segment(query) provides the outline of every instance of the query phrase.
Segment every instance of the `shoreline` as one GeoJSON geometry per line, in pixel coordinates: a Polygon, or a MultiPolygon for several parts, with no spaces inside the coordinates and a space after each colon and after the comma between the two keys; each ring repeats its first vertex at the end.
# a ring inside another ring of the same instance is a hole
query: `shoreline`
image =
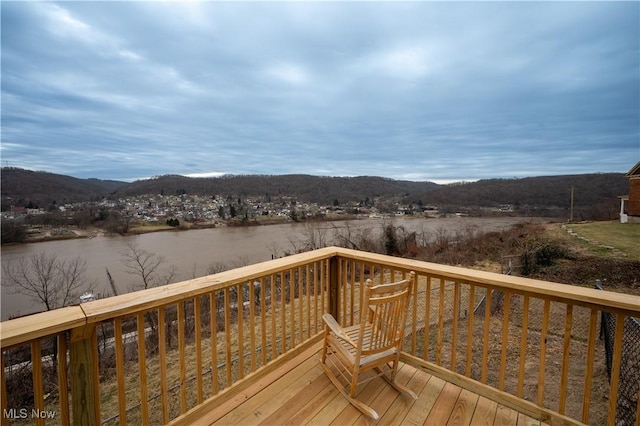
{"type": "MultiPolygon", "coordinates": [[[[53,226],[41,226],[28,228],[26,240],[22,242],[2,243],[2,246],[7,246],[76,239],[91,239],[96,237],[113,236],[119,236],[123,237],[160,232],[178,232],[194,230],[210,229],[220,227],[249,227],[277,225],[291,223],[320,223],[340,221],[371,219],[373,217],[349,214],[345,215],[294,221],[289,218],[281,218],[253,219],[248,221],[240,220],[231,220],[223,222],[204,222],[196,223],[186,222],[176,227],[165,225],[156,225],[140,224],[131,226],[127,233],[111,233],[99,227],[88,227],[84,229],[80,229],[74,226],[61,227],[53,226]],[[37,235],[33,235],[39,230],[47,230],[37,235]]],[[[485,218],[507,217],[520,217],[525,218],[529,216],[507,215],[492,215],[490,216],[465,216],[469,217],[485,218]]],[[[439,219],[442,217],[424,216],[402,216],[403,219],[439,219]]],[[[384,219],[393,220],[399,216],[376,216],[375,219],[384,219]]],[[[555,218],[549,217],[550,222],[555,218]]]]}
{"type": "MultiPolygon", "coordinates": [[[[179,226],[175,227],[167,225],[150,225],[144,224],[131,226],[130,230],[125,233],[111,233],[99,227],[88,227],[84,229],[80,229],[75,226],[59,227],[61,226],[40,226],[28,228],[26,240],[22,242],[2,243],[3,246],[7,246],[76,239],[91,239],[96,237],[113,236],[119,236],[123,237],[160,232],[178,232],[196,230],[209,229],[221,227],[243,227],[266,226],[293,223],[291,219],[286,218],[280,219],[271,219],[245,221],[239,220],[232,220],[224,222],[207,222],[197,223],[185,222],[179,226]]],[[[357,220],[362,218],[352,215],[345,215],[340,217],[336,217],[319,219],[313,219],[302,221],[298,221],[298,223],[312,222],[330,222],[344,220],[357,220]]]]}

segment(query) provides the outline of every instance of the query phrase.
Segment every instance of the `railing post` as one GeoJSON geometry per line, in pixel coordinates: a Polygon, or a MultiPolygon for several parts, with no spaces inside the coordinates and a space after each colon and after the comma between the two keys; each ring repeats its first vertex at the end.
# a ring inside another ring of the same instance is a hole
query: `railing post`
{"type": "Polygon", "coordinates": [[[70,341],[70,359],[72,406],[72,417],[74,425],[100,425],[99,385],[98,370],[97,337],[95,324],[89,324],[72,330],[70,341]]]}
{"type": "Polygon", "coordinates": [[[330,258],[329,265],[329,300],[328,304],[329,312],[340,324],[341,319],[338,318],[339,314],[339,305],[338,301],[339,295],[339,265],[338,256],[334,256],[330,258]]]}

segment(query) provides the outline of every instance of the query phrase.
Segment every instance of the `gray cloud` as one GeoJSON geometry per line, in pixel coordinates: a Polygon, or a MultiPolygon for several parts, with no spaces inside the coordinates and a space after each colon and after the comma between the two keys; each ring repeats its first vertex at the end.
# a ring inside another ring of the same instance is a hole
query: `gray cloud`
{"type": "Polygon", "coordinates": [[[615,171],[625,172],[640,159],[640,8],[636,2],[373,2],[287,3],[150,2],[2,2],[2,164],[86,177],[129,179],[167,173],[194,174],[219,173],[305,173],[327,175],[374,175],[421,180],[452,180],[615,171]]]}

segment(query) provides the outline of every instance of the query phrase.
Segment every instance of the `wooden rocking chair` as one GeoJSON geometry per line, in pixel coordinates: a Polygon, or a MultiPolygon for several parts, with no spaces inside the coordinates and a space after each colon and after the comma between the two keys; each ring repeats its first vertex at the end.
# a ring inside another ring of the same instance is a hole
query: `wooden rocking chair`
{"type": "Polygon", "coordinates": [[[418,396],[409,389],[395,382],[404,333],[406,313],[415,279],[415,273],[411,272],[409,278],[396,282],[374,286],[371,280],[367,279],[363,303],[360,309],[361,315],[360,324],[344,328],[340,326],[332,315],[327,313],[322,316],[326,325],[324,343],[321,360],[321,365],[332,382],[351,404],[365,414],[374,419],[380,418],[374,409],[355,399],[356,387],[360,384],[381,376],[397,391],[416,400],[418,396]]]}

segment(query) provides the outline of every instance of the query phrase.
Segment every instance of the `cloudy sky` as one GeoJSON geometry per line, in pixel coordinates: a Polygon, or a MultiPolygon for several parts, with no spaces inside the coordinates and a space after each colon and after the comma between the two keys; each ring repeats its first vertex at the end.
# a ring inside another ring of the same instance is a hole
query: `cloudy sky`
{"type": "Polygon", "coordinates": [[[374,175],[413,180],[449,181],[605,172],[627,172],[640,158],[640,2],[222,2],[1,2],[2,165],[90,178],[130,180],[158,175],[273,174],[300,173],[337,176],[374,175]]]}

